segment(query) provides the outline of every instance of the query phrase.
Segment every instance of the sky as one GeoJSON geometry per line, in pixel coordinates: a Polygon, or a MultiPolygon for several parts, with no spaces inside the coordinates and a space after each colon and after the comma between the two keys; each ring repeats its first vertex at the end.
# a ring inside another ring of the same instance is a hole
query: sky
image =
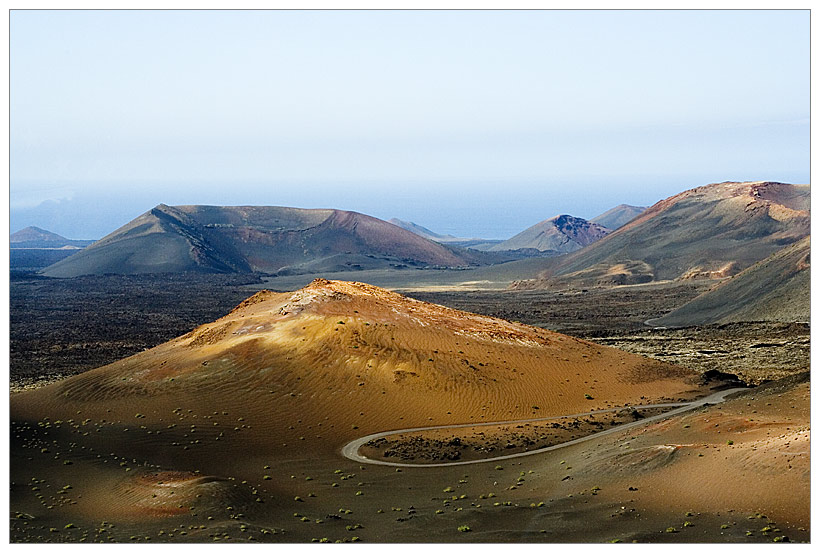
{"type": "Polygon", "coordinates": [[[71,238],[98,239],[158,204],[272,205],[350,209],[385,219],[397,217],[455,236],[505,239],[538,222],[563,212],[588,219],[618,204],[648,205],[694,186],[729,180],[770,180],[809,183],[810,32],[808,11],[13,11],[10,18],[10,232],[32,224],[71,238]]]}

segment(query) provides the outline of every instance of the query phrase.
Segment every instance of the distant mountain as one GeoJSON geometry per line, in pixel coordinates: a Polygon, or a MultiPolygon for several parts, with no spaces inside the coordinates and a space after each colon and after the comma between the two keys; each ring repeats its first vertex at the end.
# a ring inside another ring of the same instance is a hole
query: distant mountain
{"type": "Polygon", "coordinates": [[[430,240],[444,244],[481,251],[490,251],[493,246],[503,241],[478,238],[462,238],[449,235],[441,235],[415,223],[394,218],[387,221],[393,224],[430,240]]]}
{"type": "Polygon", "coordinates": [[[42,274],[58,277],[111,273],[128,274],[197,271],[230,273],[243,272],[303,272],[385,267],[420,266],[456,267],[471,264],[479,253],[446,247],[379,219],[351,211],[254,206],[234,207],[191,205],[174,207],[160,204],[76,255],[46,268],[42,274]]]}
{"type": "Polygon", "coordinates": [[[646,323],[656,326],[671,326],[675,327],[744,321],[810,322],[810,236],[797,242],[776,252],[762,261],[748,268],[665,316],[646,323]]]}
{"type": "Polygon", "coordinates": [[[798,241],[810,234],[810,186],[770,182],[725,182],[694,188],[659,202],[622,227],[580,251],[546,262],[544,271],[539,279],[515,283],[513,287],[518,289],[580,287],[613,284],[626,284],[683,278],[712,278],[732,276],[788,245],[798,241]]]}
{"type": "Polygon", "coordinates": [[[487,251],[495,251],[533,249],[543,252],[569,253],[580,249],[605,237],[611,231],[598,224],[569,215],[558,215],[530,227],[509,239],[491,247],[487,251]]]}
{"type": "Polygon", "coordinates": [[[445,241],[457,241],[464,240],[450,235],[442,235],[434,232],[422,226],[415,223],[395,218],[391,218],[388,222],[413,233],[428,239],[440,242],[445,241]]]}
{"type": "Polygon", "coordinates": [[[29,226],[10,235],[10,248],[16,249],[20,248],[43,249],[80,249],[89,245],[95,241],[91,240],[72,240],[46,230],[33,226],[29,226]]]}
{"type": "Polygon", "coordinates": [[[598,224],[612,230],[616,230],[630,221],[647,209],[646,207],[633,206],[625,204],[621,204],[591,219],[590,222],[598,224]]]}

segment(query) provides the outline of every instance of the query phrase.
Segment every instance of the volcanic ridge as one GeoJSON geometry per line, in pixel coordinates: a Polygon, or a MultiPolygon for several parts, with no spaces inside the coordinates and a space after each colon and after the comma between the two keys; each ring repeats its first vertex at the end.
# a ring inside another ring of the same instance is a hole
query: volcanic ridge
{"type": "Polygon", "coordinates": [[[810,235],[810,186],[771,182],[724,182],[691,189],[656,203],[616,231],[578,251],[562,257],[545,261],[545,269],[539,278],[513,283],[513,289],[561,288],[632,284],[688,278],[722,278],[734,275],[781,249],[810,235]]]}
{"type": "Polygon", "coordinates": [[[255,272],[272,273],[348,270],[405,266],[464,267],[474,262],[477,254],[446,247],[379,219],[355,212],[330,209],[303,209],[284,207],[246,206],[235,207],[194,205],[172,206],[160,204],[72,257],[48,267],[43,274],[54,277],[70,277],[88,274],[123,274],[196,272],[241,273],[255,272]]]}

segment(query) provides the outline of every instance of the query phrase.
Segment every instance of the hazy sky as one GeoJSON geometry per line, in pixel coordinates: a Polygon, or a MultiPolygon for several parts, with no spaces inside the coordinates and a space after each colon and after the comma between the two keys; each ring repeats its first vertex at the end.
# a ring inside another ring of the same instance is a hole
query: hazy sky
{"type": "Polygon", "coordinates": [[[10,18],[10,187],[11,231],[33,224],[75,238],[98,238],[157,204],[279,205],[352,209],[383,218],[398,217],[455,235],[505,238],[560,212],[589,218],[619,203],[647,205],[690,187],[726,180],[774,180],[809,183],[809,11],[207,11],[12,11],[10,18]]]}

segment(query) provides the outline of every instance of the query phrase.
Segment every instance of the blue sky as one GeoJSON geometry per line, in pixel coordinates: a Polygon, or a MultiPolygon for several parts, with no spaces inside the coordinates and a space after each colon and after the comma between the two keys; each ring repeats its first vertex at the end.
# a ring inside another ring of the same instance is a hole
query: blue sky
{"type": "Polygon", "coordinates": [[[647,205],[690,187],[726,180],[774,180],[809,183],[809,11],[207,11],[12,11],[10,18],[10,183],[11,231],[33,224],[75,238],[98,238],[157,204],[249,204],[352,209],[383,218],[400,217],[454,235],[505,238],[560,212],[589,218],[619,203],[647,205]]]}

